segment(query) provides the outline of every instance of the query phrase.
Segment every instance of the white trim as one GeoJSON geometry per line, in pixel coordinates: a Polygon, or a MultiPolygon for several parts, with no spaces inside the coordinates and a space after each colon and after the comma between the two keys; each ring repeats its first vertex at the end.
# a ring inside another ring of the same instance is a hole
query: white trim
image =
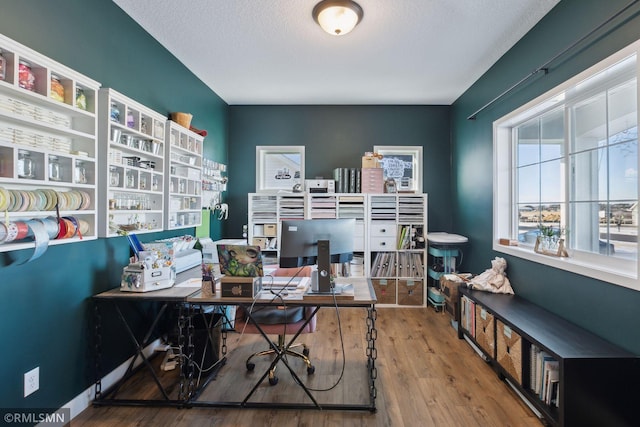
{"type": "Polygon", "coordinates": [[[499,119],[493,122],[494,175],[493,222],[493,250],[534,262],[636,290],[640,290],[638,275],[640,255],[635,262],[616,259],[615,257],[607,257],[606,264],[600,263],[601,256],[580,252],[576,252],[573,256],[560,258],[535,253],[531,246],[507,246],[499,244],[499,238],[512,238],[516,232],[517,227],[511,214],[514,207],[514,190],[511,186],[511,178],[513,159],[511,130],[513,126],[551,109],[561,102],[565,102],[566,91],[580,82],[629,57],[635,53],[640,64],[640,39],[561,84],[499,119]]]}

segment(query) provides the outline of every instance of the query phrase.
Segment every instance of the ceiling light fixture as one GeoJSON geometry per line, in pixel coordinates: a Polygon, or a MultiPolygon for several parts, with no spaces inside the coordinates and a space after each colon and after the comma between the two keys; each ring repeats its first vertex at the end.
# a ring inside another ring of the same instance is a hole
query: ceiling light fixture
{"type": "Polygon", "coordinates": [[[363,9],[355,2],[351,0],[323,0],[315,6],[312,12],[313,17],[323,30],[330,34],[339,36],[344,35],[352,31],[355,27],[363,18],[363,9]]]}

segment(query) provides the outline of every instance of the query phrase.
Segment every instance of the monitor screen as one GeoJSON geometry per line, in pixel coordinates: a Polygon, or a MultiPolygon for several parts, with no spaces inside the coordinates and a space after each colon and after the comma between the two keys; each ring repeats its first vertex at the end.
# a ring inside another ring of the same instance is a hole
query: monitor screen
{"type": "Polygon", "coordinates": [[[316,264],[318,253],[318,241],[329,241],[330,257],[330,263],[341,263],[351,261],[353,257],[354,241],[355,219],[313,219],[309,220],[282,220],[280,243],[280,260],[279,264],[281,268],[290,268],[316,264]]]}

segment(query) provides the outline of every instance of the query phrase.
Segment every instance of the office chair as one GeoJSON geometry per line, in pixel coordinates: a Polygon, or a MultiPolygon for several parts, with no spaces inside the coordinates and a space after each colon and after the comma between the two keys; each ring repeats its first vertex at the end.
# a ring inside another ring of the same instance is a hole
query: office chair
{"type": "MultiPolygon", "coordinates": [[[[254,307],[252,314],[254,320],[267,335],[278,335],[277,342],[273,342],[280,353],[284,353],[284,357],[290,356],[302,359],[306,365],[309,376],[315,372],[315,368],[308,357],[310,350],[306,344],[295,344],[286,349],[286,335],[292,335],[297,333],[305,322],[310,319],[300,333],[310,333],[316,330],[316,318],[314,314],[316,307],[288,305],[286,307],[280,306],[254,307]],[[293,349],[303,347],[301,352],[293,349]]],[[[259,329],[250,321],[241,306],[236,311],[235,324],[237,329],[244,328],[244,333],[260,333],[259,329]]],[[[270,347],[269,349],[257,352],[249,356],[246,361],[246,367],[248,371],[253,371],[256,365],[251,361],[255,357],[276,354],[274,348],[270,347]]],[[[274,386],[279,382],[275,374],[277,363],[274,361],[269,369],[269,383],[274,386]]],[[[289,269],[278,269],[273,276],[293,276],[300,269],[293,268],[289,269]]],[[[311,267],[306,267],[296,276],[303,277],[310,277],[311,267]]]]}

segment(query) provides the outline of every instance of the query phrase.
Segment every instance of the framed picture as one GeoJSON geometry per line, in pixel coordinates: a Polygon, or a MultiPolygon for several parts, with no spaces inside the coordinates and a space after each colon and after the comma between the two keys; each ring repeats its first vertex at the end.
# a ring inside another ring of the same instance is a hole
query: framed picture
{"type": "Polygon", "coordinates": [[[383,169],[383,176],[385,181],[390,178],[395,180],[397,192],[409,192],[418,193],[422,192],[422,162],[423,150],[421,146],[374,146],[374,152],[383,156],[380,162],[383,169]]]}
{"type": "Polygon", "coordinates": [[[295,185],[299,185],[302,191],[304,183],[305,146],[256,146],[256,191],[261,192],[278,191],[282,190],[293,191],[295,185]]]}

